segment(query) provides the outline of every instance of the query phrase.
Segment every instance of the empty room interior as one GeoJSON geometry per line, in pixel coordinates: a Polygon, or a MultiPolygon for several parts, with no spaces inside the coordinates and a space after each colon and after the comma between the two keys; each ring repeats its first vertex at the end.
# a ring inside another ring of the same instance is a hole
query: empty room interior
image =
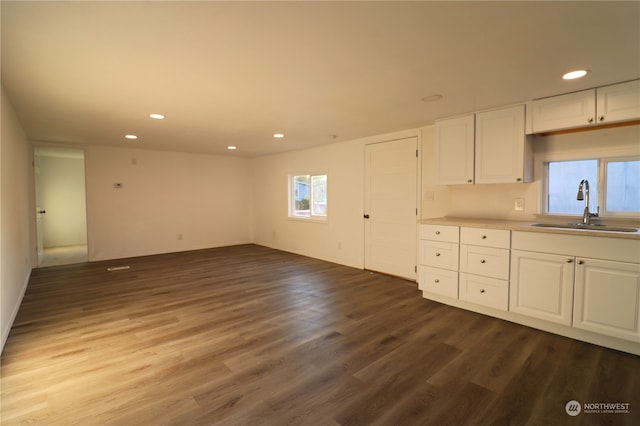
{"type": "Polygon", "coordinates": [[[1,55],[0,224],[0,423],[10,425],[640,425],[640,1],[511,2],[459,1],[255,1],[0,1],[0,6],[1,55]]]}

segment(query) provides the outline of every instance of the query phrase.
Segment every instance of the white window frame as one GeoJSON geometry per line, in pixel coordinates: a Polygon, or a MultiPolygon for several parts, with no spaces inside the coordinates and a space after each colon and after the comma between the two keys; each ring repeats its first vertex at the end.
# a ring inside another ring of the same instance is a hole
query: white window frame
{"type": "Polygon", "coordinates": [[[328,220],[329,210],[328,206],[329,192],[329,185],[328,172],[321,170],[316,171],[305,171],[293,173],[289,173],[287,178],[288,190],[288,219],[293,220],[298,220],[308,222],[313,222],[326,223],[328,220]],[[295,194],[295,176],[309,175],[311,181],[313,176],[326,176],[327,181],[326,186],[327,210],[325,215],[317,215],[313,214],[313,200],[312,195],[313,193],[312,188],[309,188],[309,203],[310,205],[309,216],[300,216],[293,213],[295,209],[295,202],[294,198],[295,194]]]}
{"type": "MultiPolygon", "coordinates": [[[[575,155],[556,157],[557,156],[543,158],[541,162],[542,178],[541,205],[542,209],[541,215],[545,216],[560,217],[579,217],[582,215],[573,215],[565,213],[550,213],[548,210],[548,194],[549,190],[548,173],[548,164],[552,162],[594,160],[598,160],[597,180],[597,199],[595,205],[600,207],[599,217],[604,218],[637,219],[640,218],[640,212],[630,212],[608,211],[606,207],[606,170],[607,164],[611,162],[628,161],[640,161],[640,155],[622,155],[618,154],[610,156],[595,155],[587,153],[580,155],[575,155]]],[[[576,182],[576,194],[577,190],[579,182],[576,182]]]]}

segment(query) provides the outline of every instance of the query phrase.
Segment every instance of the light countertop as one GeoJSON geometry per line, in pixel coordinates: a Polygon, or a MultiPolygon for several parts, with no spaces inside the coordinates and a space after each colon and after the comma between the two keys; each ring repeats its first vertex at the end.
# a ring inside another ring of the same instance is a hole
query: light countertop
{"type": "Polygon", "coordinates": [[[448,217],[439,217],[441,218],[422,219],[417,222],[420,224],[429,224],[471,227],[493,229],[500,229],[516,231],[538,232],[559,234],[578,235],[632,239],[636,239],[640,240],[640,229],[636,228],[636,232],[604,231],[587,229],[558,228],[533,226],[534,223],[549,223],[544,221],[538,222],[518,221],[497,219],[448,217]]]}

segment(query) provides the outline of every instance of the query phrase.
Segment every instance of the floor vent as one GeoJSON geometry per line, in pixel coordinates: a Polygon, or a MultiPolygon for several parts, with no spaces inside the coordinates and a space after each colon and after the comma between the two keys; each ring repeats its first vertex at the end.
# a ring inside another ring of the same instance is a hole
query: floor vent
{"type": "Polygon", "coordinates": [[[111,272],[112,271],[125,270],[130,268],[130,266],[117,266],[115,267],[111,267],[107,268],[107,271],[111,272]]]}

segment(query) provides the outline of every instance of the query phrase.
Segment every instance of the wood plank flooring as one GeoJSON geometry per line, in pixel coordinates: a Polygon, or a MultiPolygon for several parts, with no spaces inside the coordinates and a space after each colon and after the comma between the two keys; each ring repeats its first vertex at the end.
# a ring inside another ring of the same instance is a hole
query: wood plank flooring
{"type": "Polygon", "coordinates": [[[24,300],[1,359],[1,424],[6,425],[529,425],[640,425],[640,357],[565,338],[423,299],[412,282],[253,245],[223,248],[34,270],[24,300]],[[629,403],[629,413],[583,413],[571,418],[564,409],[570,399],[585,403],[629,403]],[[108,272],[106,267],[128,265],[130,269],[108,272]]]}

